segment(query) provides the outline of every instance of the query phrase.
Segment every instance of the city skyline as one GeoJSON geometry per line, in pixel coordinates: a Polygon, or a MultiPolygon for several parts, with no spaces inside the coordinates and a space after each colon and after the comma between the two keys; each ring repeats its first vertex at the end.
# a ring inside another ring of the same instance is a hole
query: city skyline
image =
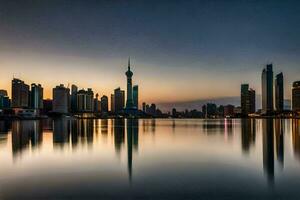
{"type": "Polygon", "coordinates": [[[92,2],[87,4],[80,1],[71,5],[62,0],[59,4],[48,2],[23,3],[21,7],[5,1],[0,9],[2,18],[0,39],[1,45],[0,49],[1,73],[0,86],[8,91],[11,97],[10,81],[14,76],[28,83],[39,83],[43,85],[45,98],[52,98],[51,91],[58,84],[74,84],[82,88],[93,88],[95,93],[108,96],[117,87],[126,88],[126,83],[122,75],[124,68],[124,60],[131,56],[136,79],[139,84],[140,90],[139,94],[140,102],[179,102],[203,99],[218,99],[226,97],[239,97],[240,84],[249,83],[259,96],[261,94],[260,77],[261,70],[266,63],[273,62],[275,75],[283,71],[285,76],[284,83],[285,99],[291,99],[291,92],[292,82],[297,81],[300,74],[298,52],[299,36],[298,19],[298,1],[285,2],[277,1],[268,2],[234,1],[230,2],[196,1],[185,1],[141,3],[134,1],[112,2],[92,2]],[[64,8],[68,8],[68,12],[64,12],[64,8]]]}

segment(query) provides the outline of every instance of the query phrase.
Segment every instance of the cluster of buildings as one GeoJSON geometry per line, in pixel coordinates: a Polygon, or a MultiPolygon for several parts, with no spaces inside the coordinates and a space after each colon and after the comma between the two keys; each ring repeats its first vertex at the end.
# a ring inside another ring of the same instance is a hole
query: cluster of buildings
{"type": "Polygon", "coordinates": [[[284,80],[283,73],[277,74],[274,80],[273,71],[273,65],[269,64],[263,69],[261,77],[262,93],[262,109],[256,111],[256,94],[255,90],[249,87],[249,84],[242,84],[240,94],[240,106],[228,105],[222,105],[218,106],[213,103],[208,103],[202,106],[202,111],[195,110],[179,112],[174,108],[171,112],[164,114],[157,108],[155,104],[142,103],[142,110],[139,110],[139,89],[138,85],[133,85],[132,82],[133,73],[130,68],[130,58],[128,61],[128,68],[125,74],[127,79],[127,91],[123,90],[119,87],[114,90],[110,97],[110,110],[109,107],[109,101],[108,97],[104,95],[100,98],[98,93],[94,94],[92,88],[80,89],[75,85],[71,85],[71,89],[61,84],[52,89],[53,99],[43,99],[43,87],[39,84],[33,83],[29,86],[22,80],[15,78],[12,81],[12,85],[11,100],[9,98],[6,90],[0,90],[0,116],[6,116],[35,117],[43,115],[65,115],[70,114],[79,116],[104,117],[128,116],[147,117],[168,117],[179,118],[181,117],[194,118],[240,117],[257,116],[276,116],[300,114],[300,81],[294,82],[292,86],[292,105],[291,110],[284,110],[284,80]]]}
{"type": "Polygon", "coordinates": [[[84,89],[80,89],[80,91],[76,85],[71,85],[71,88],[66,87],[62,84],[55,87],[52,92],[54,98],[50,99],[43,99],[43,87],[39,84],[31,83],[31,87],[21,80],[14,78],[12,81],[12,89],[11,98],[10,100],[6,90],[0,90],[0,109],[2,116],[36,117],[43,115],[64,115],[71,114],[80,116],[90,114],[89,116],[105,116],[128,115],[136,115],[141,114],[139,110],[139,100],[138,85],[132,85],[132,79],[133,73],[130,68],[130,59],[128,62],[128,69],[125,74],[127,78],[127,87],[126,102],[125,99],[125,91],[119,87],[115,89],[113,94],[111,94],[110,110],[109,107],[109,102],[108,97],[104,95],[99,99],[99,95],[93,92],[92,88],[84,89]]]}
{"type": "Polygon", "coordinates": [[[284,77],[282,72],[277,74],[274,80],[273,69],[273,65],[268,63],[264,69],[263,69],[261,77],[262,94],[262,108],[256,112],[256,107],[255,92],[253,89],[249,89],[249,84],[241,84],[241,115],[244,116],[254,115],[256,114],[262,116],[280,116],[286,114],[300,114],[300,81],[294,82],[292,86],[292,99],[291,104],[292,102],[291,110],[284,110],[284,77]]]}

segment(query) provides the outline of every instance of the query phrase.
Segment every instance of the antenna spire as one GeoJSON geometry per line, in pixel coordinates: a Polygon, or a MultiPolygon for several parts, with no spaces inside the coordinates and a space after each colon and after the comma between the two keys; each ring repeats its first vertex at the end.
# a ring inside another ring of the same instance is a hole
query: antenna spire
{"type": "Polygon", "coordinates": [[[128,59],[128,70],[130,70],[130,56],[128,59]]]}

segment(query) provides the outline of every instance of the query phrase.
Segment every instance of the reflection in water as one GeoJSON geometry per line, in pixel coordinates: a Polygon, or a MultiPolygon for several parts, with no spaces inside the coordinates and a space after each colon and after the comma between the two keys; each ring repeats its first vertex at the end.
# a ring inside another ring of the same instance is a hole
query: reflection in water
{"type": "Polygon", "coordinates": [[[297,159],[300,160],[300,120],[293,120],[292,123],[293,123],[292,128],[292,138],[294,154],[297,159]]]}
{"type": "Polygon", "coordinates": [[[274,134],[273,119],[264,119],[262,120],[263,136],[263,165],[264,171],[267,176],[268,180],[269,183],[273,185],[274,181],[274,134]]]}
{"type": "Polygon", "coordinates": [[[114,139],[115,149],[118,154],[120,154],[121,148],[125,141],[125,124],[124,119],[114,119],[113,124],[114,122],[114,139]]]}
{"type": "Polygon", "coordinates": [[[102,119],[101,122],[101,134],[107,135],[108,131],[108,120],[106,119],[102,119]]]}
{"type": "Polygon", "coordinates": [[[255,194],[261,197],[252,199],[266,199],[275,193],[284,196],[291,191],[297,195],[299,182],[299,163],[294,161],[293,157],[285,156],[294,153],[294,157],[300,160],[300,120],[293,121],[278,119],[254,119],[192,120],[178,119],[180,120],[130,119],[101,120],[83,119],[59,118],[54,120],[30,121],[13,121],[10,129],[10,123],[0,121],[0,140],[4,145],[0,145],[2,162],[2,179],[8,182],[0,181],[8,195],[15,195],[13,188],[21,188],[19,178],[28,175],[28,186],[21,187],[29,194],[36,195],[36,186],[37,178],[47,189],[37,191],[42,195],[51,193],[54,197],[64,192],[72,197],[79,194],[87,195],[90,191],[93,196],[99,196],[106,192],[115,198],[117,187],[120,197],[139,196],[145,190],[149,191],[149,199],[169,195],[169,190],[181,199],[186,199],[196,194],[200,196],[218,190],[221,196],[234,194],[244,200],[244,194],[249,195],[255,194]],[[13,158],[19,155],[27,158],[16,164],[4,162],[12,153],[13,158]],[[63,151],[58,151],[52,154],[51,150],[57,148],[69,151],[61,146],[72,148],[71,155],[60,156],[63,151]],[[52,167],[38,174],[30,169],[47,169],[48,165],[61,167],[52,167]],[[80,161],[79,165],[73,165],[65,156],[80,161]],[[36,148],[42,149],[38,154],[31,154],[30,150],[36,148]],[[86,151],[85,147],[91,147],[94,152],[86,151]],[[290,130],[288,124],[292,125],[292,135],[288,134],[290,130]],[[110,141],[105,144],[97,141],[104,140],[110,141]],[[228,142],[227,138],[230,134],[232,139],[228,142]],[[225,176],[222,180],[215,177],[225,176]],[[121,161],[118,166],[115,161],[121,161]],[[238,170],[242,171],[236,176],[238,170]],[[127,162],[124,166],[123,161],[127,162]],[[43,130],[45,134],[43,139],[43,130]],[[52,175],[56,173],[57,177],[52,175]],[[263,187],[267,185],[272,187],[263,187]]]}
{"type": "Polygon", "coordinates": [[[57,118],[53,120],[53,142],[55,147],[62,147],[65,145],[63,144],[69,143],[70,124],[70,120],[64,117],[60,118],[57,118]]]}
{"type": "Polygon", "coordinates": [[[275,120],[275,129],[276,145],[276,149],[277,159],[282,169],[284,166],[284,123],[283,119],[277,119],[279,120],[275,120]]]}
{"type": "Polygon", "coordinates": [[[251,145],[253,144],[253,145],[255,144],[256,132],[256,124],[255,119],[242,119],[242,123],[241,130],[242,130],[241,135],[242,145],[242,149],[244,153],[248,153],[251,145]]]}
{"type": "Polygon", "coordinates": [[[128,119],[127,122],[127,146],[128,164],[128,172],[130,181],[131,181],[132,175],[132,153],[133,147],[136,152],[138,149],[138,133],[139,129],[138,128],[139,124],[137,119],[128,119]]]}
{"type": "Polygon", "coordinates": [[[41,121],[31,120],[29,121],[13,121],[12,124],[12,149],[13,155],[17,155],[19,153],[21,154],[23,150],[28,149],[31,143],[32,148],[33,147],[38,147],[42,142],[43,137],[42,130],[42,125],[41,121]]]}

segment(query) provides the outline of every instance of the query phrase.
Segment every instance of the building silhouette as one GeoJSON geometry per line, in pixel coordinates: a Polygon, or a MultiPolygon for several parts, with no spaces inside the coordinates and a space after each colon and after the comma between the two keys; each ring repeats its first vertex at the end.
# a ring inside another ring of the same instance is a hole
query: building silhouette
{"type": "Polygon", "coordinates": [[[134,105],[133,99],[132,88],[132,79],[133,73],[130,69],[130,57],[128,60],[128,69],[125,74],[127,78],[127,96],[126,105],[126,109],[132,109],[134,105]]]}
{"type": "Polygon", "coordinates": [[[139,108],[139,101],[138,100],[139,96],[138,89],[138,85],[134,85],[133,88],[133,107],[137,109],[139,108]]]}
{"type": "Polygon", "coordinates": [[[296,81],[293,83],[292,92],[292,110],[296,112],[300,113],[300,81],[296,81]]]}
{"type": "Polygon", "coordinates": [[[94,112],[100,112],[101,110],[101,103],[99,99],[99,94],[97,93],[94,99],[94,107],[93,105],[94,109],[94,112]]]}
{"type": "Polygon", "coordinates": [[[114,91],[114,111],[115,113],[119,113],[124,109],[125,97],[125,91],[120,89],[121,88],[116,88],[114,91]]]}
{"type": "Polygon", "coordinates": [[[64,87],[63,83],[62,85],[61,83],[60,85],[53,88],[53,112],[56,113],[63,114],[67,114],[69,111],[70,92],[69,88],[64,87]]]}
{"type": "Polygon", "coordinates": [[[19,79],[15,79],[15,77],[12,81],[12,107],[15,108],[28,108],[29,106],[29,85],[25,84],[24,81],[23,81],[19,79]]]}
{"type": "Polygon", "coordinates": [[[80,112],[93,112],[94,102],[94,94],[91,88],[88,88],[88,90],[84,90],[84,89],[78,91],[77,94],[77,111],[80,112]]]}
{"type": "Polygon", "coordinates": [[[103,113],[107,113],[108,111],[108,97],[104,95],[101,97],[101,112],[103,113]]]}
{"type": "Polygon", "coordinates": [[[110,104],[111,108],[112,109],[110,109],[113,114],[115,111],[115,102],[114,104],[115,99],[114,94],[111,94],[111,106],[110,104]]]}
{"type": "Polygon", "coordinates": [[[276,111],[280,111],[279,112],[283,111],[284,107],[284,88],[283,77],[283,73],[280,73],[276,75],[275,82],[275,105],[276,111]]]}
{"type": "Polygon", "coordinates": [[[241,111],[243,116],[247,116],[248,114],[255,113],[256,108],[255,103],[256,103],[255,98],[255,90],[251,89],[249,89],[249,85],[247,84],[242,84],[241,87],[241,111]]]}
{"type": "Polygon", "coordinates": [[[75,113],[76,111],[77,113],[77,96],[78,88],[77,86],[73,84],[71,87],[71,112],[75,113]]]}
{"type": "Polygon", "coordinates": [[[10,108],[10,100],[8,96],[7,95],[7,91],[5,90],[0,90],[0,109],[6,109],[10,108]]]}
{"type": "Polygon", "coordinates": [[[265,66],[267,67],[263,69],[262,74],[262,110],[263,114],[270,114],[272,113],[274,109],[273,100],[273,68],[272,64],[269,64],[265,66]]]}
{"type": "Polygon", "coordinates": [[[41,85],[40,84],[36,84],[35,83],[31,84],[30,101],[31,106],[30,106],[31,108],[39,110],[43,108],[43,89],[41,85]]]}

